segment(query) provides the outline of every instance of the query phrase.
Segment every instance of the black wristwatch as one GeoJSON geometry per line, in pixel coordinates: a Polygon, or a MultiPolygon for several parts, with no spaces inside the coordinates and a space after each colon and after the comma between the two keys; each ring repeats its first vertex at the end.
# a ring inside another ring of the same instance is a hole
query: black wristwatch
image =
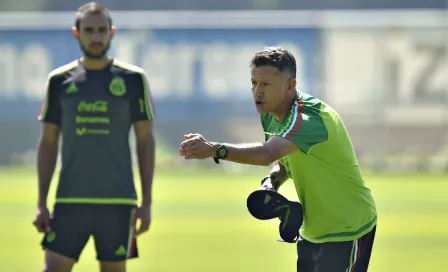
{"type": "Polygon", "coordinates": [[[216,156],[212,159],[214,159],[215,163],[219,164],[219,160],[221,160],[227,158],[228,154],[228,150],[226,146],[222,144],[219,144],[217,149],[216,152],[216,156]]]}

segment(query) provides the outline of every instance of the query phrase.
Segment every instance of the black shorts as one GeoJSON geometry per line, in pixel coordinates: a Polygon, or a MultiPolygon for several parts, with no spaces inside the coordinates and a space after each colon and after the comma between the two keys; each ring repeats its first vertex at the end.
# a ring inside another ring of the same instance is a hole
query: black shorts
{"type": "Polygon", "coordinates": [[[132,217],[135,210],[135,206],[127,205],[110,205],[88,204],[55,204],[53,212],[50,221],[51,232],[45,234],[41,244],[44,248],[78,261],[83,250],[90,237],[93,236],[96,248],[97,258],[100,261],[121,261],[132,258],[138,257],[138,253],[136,239],[132,231],[132,217]]]}
{"type": "Polygon", "coordinates": [[[300,237],[297,245],[298,249],[297,271],[302,272],[367,272],[375,236],[376,226],[371,231],[362,237],[354,241],[344,242],[332,242],[317,244],[307,241],[300,237]]]}

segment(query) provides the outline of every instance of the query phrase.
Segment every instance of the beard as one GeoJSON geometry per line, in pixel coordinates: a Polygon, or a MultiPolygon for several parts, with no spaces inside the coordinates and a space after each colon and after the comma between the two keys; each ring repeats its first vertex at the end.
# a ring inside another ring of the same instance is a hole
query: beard
{"type": "Polygon", "coordinates": [[[79,43],[81,50],[86,58],[93,59],[100,59],[104,57],[107,53],[110,47],[110,42],[108,42],[108,43],[104,45],[103,50],[100,51],[95,53],[90,50],[85,46],[83,44],[79,43]]]}

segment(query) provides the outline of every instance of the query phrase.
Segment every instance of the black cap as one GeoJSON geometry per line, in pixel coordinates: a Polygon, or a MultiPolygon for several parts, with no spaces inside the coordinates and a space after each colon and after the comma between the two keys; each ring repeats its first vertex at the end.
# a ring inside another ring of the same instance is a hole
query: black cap
{"type": "Polygon", "coordinates": [[[276,192],[268,190],[258,190],[251,193],[247,199],[247,208],[252,216],[260,220],[267,220],[277,218],[279,218],[281,222],[279,226],[279,232],[281,237],[285,242],[294,243],[297,239],[299,235],[299,231],[303,222],[303,212],[302,205],[298,202],[290,201],[280,194],[276,192]]]}

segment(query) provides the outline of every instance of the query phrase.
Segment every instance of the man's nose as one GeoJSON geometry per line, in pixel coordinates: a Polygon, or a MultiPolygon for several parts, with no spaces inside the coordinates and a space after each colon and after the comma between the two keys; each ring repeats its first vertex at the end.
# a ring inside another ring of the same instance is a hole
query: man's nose
{"type": "Polygon", "coordinates": [[[254,85],[253,92],[254,96],[257,97],[261,96],[262,94],[261,88],[259,86],[261,85],[256,85],[255,87],[254,85]]]}
{"type": "Polygon", "coordinates": [[[92,41],[100,41],[102,39],[102,35],[99,33],[93,33],[91,36],[92,41]]]}

